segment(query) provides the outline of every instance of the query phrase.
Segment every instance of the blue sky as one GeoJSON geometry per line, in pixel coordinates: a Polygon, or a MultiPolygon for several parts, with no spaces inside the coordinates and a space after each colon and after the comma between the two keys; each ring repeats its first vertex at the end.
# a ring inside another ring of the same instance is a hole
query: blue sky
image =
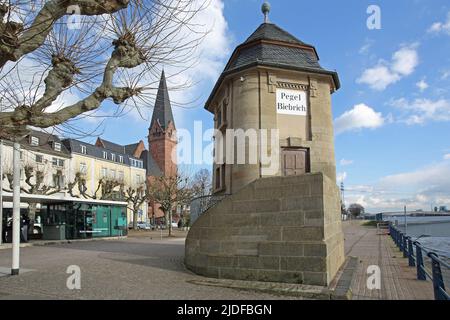
{"type": "MultiPolygon", "coordinates": [[[[302,40],[316,47],[323,67],[338,71],[343,87],[333,95],[333,115],[335,120],[336,138],[335,142],[338,177],[345,182],[347,203],[358,202],[364,205],[368,211],[402,210],[404,204],[411,210],[422,209],[426,210],[435,205],[450,205],[450,5],[447,0],[345,1],[314,1],[272,0],[270,20],[302,40]],[[368,30],[366,23],[369,14],[365,12],[372,3],[381,8],[381,30],[368,30]]],[[[203,105],[234,47],[245,40],[263,21],[260,9],[262,0],[213,0],[208,19],[213,29],[206,44],[199,65],[186,76],[199,82],[182,92],[171,92],[172,99],[181,102],[196,100],[188,109],[173,107],[177,127],[191,130],[194,120],[202,121],[204,129],[212,127],[212,117],[203,109],[203,105]]],[[[149,123],[134,114],[106,121],[102,137],[125,144],[146,138],[149,123]]],[[[169,69],[169,86],[177,84],[177,79],[171,79],[169,69]]],[[[204,163],[203,167],[210,168],[210,163],[204,163]]],[[[106,105],[104,111],[111,107],[106,105]]]]}

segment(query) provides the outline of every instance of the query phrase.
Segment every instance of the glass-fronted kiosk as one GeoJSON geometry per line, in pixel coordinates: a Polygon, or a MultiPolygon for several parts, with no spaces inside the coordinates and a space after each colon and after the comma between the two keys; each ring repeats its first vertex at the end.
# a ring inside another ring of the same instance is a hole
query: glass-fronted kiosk
{"type": "Polygon", "coordinates": [[[120,205],[71,202],[66,203],[47,203],[41,208],[41,212],[43,219],[43,228],[42,232],[44,240],[81,239],[100,237],[121,236],[126,235],[127,229],[127,223],[126,206],[120,205]]]}

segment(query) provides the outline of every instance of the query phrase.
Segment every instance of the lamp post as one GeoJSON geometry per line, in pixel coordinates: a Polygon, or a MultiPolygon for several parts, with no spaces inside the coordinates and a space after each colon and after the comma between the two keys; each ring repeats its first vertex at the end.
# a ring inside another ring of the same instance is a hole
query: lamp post
{"type": "Polygon", "coordinates": [[[13,213],[12,248],[12,262],[11,275],[19,275],[20,246],[20,205],[20,177],[21,173],[20,166],[20,143],[17,141],[20,139],[15,139],[13,146],[13,213]]]}
{"type": "Polygon", "coordinates": [[[0,139],[0,245],[2,244],[3,238],[3,166],[2,161],[3,145],[3,141],[4,140],[0,139]]]}

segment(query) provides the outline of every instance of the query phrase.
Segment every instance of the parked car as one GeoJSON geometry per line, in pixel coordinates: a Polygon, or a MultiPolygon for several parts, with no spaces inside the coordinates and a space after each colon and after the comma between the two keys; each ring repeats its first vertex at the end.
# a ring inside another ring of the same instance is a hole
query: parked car
{"type": "Polygon", "coordinates": [[[151,230],[152,228],[151,224],[150,224],[146,222],[138,222],[137,225],[137,229],[140,230],[151,230]]]}
{"type": "Polygon", "coordinates": [[[172,224],[172,228],[178,228],[178,223],[177,223],[173,221],[172,220],[171,226],[172,224]]]}

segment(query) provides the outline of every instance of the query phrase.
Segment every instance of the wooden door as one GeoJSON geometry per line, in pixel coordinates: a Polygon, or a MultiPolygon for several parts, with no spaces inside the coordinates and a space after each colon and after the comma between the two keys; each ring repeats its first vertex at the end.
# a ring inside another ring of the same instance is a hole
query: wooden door
{"type": "Polygon", "coordinates": [[[307,149],[297,149],[285,148],[287,149],[282,149],[281,153],[282,165],[282,175],[287,176],[300,175],[309,172],[309,154],[307,149]]]}

